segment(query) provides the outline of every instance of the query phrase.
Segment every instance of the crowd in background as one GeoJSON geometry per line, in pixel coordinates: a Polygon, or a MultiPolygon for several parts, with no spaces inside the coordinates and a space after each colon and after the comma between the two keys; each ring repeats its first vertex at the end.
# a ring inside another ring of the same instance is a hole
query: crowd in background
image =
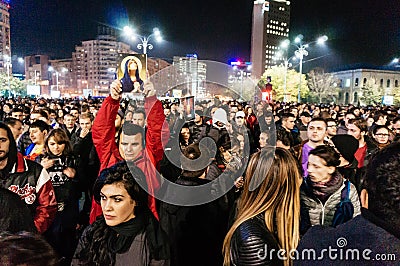
{"type": "MultiPolygon", "coordinates": [[[[371,181],[371,163],[378,169],[390,157],[393,165],[381,171],[394,171],[393,167],[399,166],[400,108],[381,106],[362,107],[351,105],[263,102],[251,103],[216,99],[195,103],[194,118],[189,120],[182,105],[173,101],[160,102],[153,94],[140,101],[121,99],[117,84],[106,99],[38,99],[22,98],[1,100],[0,121],[9,128],[0,126],[0,140],[8,139],[10,148],[1,146],[2,159],[9,158],[1,169],[2,187],[0,201],[4,200],[0,213],[1,229],[0,246],[9,245],[7,241],[22,238],[37,244],[34,248],[49,265],[149,265],[156,262],[160,265],[251,265],[255,264],[290,265],[294,260],[282,260],[277,255],[260,257],[258,251],[266,245],[277,250],[282,249],[288,252],[299,247],[308,248],[323,235],[314,226],[321,225],[334,228],[351,222],[363,213],[367,220],[389,232],[386,241],[391,240],[394,252],[399,252],[400,235],[395,227],[400,225],[400,213],[390,209],[392,204],[399,207],[400,174],[394,174],[389,181],[371,181]],[[174,183],[184,186],[198,186],[214,183],[209,197],[226,188],[224,195],[208,203],[195,206],[181,206],[159,200],[144,193],[137,180],[147,183],[147,189],[161,191],[165,188],[159,175],[174,183]],[[119,195],[133,200],[134,215],[122,220],[123,227],[107,214],[107,205],[116,188],[120,189],[119,195]],[[182,158],[194,160],[211,153],[205,139],[212,139],[216,144],[215,156],[211,156],[207,167],[190,171],[192,165],[182,158]],[[363,211],[363,189],[371,190],[372,184],[379,184],[385,188],[371,192],[376,202],[371,212],[363,211]],[[377,195],[383,191],[394,197],[394,202],[386,203],[377,195]],[[374,214],[380,207],[383,215],[391,215],[390,219],[374,214]],[[49,244],[55,251],[42,252],[49,244]],[[7,189],[18,194],[24,205],[7,189]],[[131,244],[139,239],[145,239],[142,244],[131,244]],[[112,187],[113,184],[123,184],[124,188],[112,187]],[[132,263],[134,256],[142,258],[132,263]],[[31,179],[36,185],[32,191],[31,179]],[[214,182],[222,177],[227,180],[214,182]]],[[[9,251],[9,261],[16,260],[10,254],[16,251],[9,251]]],[[[384,175],[380,171],[373,176],[384,175]]]]}

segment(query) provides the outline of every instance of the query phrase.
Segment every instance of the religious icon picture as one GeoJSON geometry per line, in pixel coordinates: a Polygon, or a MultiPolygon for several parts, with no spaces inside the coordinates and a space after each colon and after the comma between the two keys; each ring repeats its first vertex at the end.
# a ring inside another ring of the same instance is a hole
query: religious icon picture
{"type": "Polygon", "coordinates": [[[143,91],[143,84],[146,78],[146,74],[147,64],[146,66],[147,59],[145,54],[120,54],[118,60],[117,73],[117,78],[121,81],[122,85],[122,93],[139,93],[143,91]]]}

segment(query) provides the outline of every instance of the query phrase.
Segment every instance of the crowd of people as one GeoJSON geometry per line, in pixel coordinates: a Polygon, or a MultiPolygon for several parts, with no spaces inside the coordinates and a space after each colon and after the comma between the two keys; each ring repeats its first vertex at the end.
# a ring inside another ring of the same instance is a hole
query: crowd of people
{"type": "MultiPolygon", "coordinates": [[[[0,245],[4,251],[0,259],[10,265],[253,265],[331,264],[335,260],[327,256],[318,260],[301,256],[302,251],[312,249],[318,252],[335,245],[338,238],[345,237],[349,244],[346,248],[371,249],[373,254],[395,254],[395,260],[381,262],[387,265],[397,265],[400,258],[400,108],[384,106],[349,106],[270,102],[249,103],[216,99],[196,103],[193,120],[188,121],[182,106],[175,102],[158,100],[152,82],[144,81],[141,85],[144,101],[133,101],[122,98],[123,84],[117,79],[110,85],[110,95],[104,99],[1,99],[0,121],[0,245]],[[195,205],[197,194],[180,192],[172,184],[185,188],[197,188],[210,200],[195,205]],[[36,252],[36,264],[24,255],[36,252]]],[[[365,258],[335,262],[365,265],[372,262],[365,258]]]]}

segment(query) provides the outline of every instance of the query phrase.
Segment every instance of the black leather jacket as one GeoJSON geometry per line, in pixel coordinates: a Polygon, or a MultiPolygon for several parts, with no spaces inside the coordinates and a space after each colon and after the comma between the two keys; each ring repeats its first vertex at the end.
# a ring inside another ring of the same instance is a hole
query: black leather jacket
{"type": "Polygon", "coordinates": [[[267,229],[262,215],[259,215],[242,223],[236,230],[231,241],[231,264],[240,266],[249,265],[283,265],[283,261],[279,260],[277,256],[279,248],[278,242],[276,241],[275,236],[267,229]]]}

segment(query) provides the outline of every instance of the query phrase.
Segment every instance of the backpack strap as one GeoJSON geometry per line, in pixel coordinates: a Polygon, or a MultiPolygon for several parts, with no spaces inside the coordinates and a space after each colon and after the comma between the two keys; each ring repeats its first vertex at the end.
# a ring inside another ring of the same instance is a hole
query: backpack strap
{"type": "Polygon", "coordinates": [[[349,194],[350,196],[350,183],[347,179],[345,182],[345,187],[342,189],[341,194],[341,199],[339,203],[337,204],[334,216],[332,222],[332,226],[335,227],[352,219],[354,212],[354,208],[353,204],[350,199],[349,194]]]}
{"type": "Polygon", "coordinates": [[[343,203],[341,202],[346,202],[350,201],[350,181],[348,180],[345,181],[345,186],[342,191],[341,194],[341,201],[339,202],[343,203]]]}

